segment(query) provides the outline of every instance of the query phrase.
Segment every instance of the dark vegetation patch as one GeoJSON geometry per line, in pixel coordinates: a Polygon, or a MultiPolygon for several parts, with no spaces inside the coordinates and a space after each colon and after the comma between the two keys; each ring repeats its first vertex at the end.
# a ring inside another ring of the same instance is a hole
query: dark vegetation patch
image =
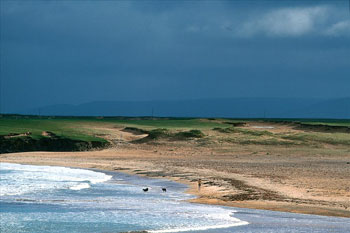
{"type": "Polygon", "coordinates": [[[273,136],[274,134],[268,131],[254,130],[250,130],[239,128],[232,128],[234,127],[226,128],[221,128],[217,127],[212,129],[215,131],[217,131],[223,133],[240,133],[248,135],[257,136],[273,136]]]}
{"type": "Polygon", "coordinates": [[[331,125],[321,124],[300,123],[299,123],[295,123],[295,129],[307,131],[320,132],[332,133],[336,132],[341,133],[350,133],[350,127],[348,126],[331,125]]]}
{"type": "Polygon", "coordinates": [[[215,131],[217,131],[221,133],[232,133],[236,132],[234,128],[221,128],[217,127],[212,129],[215,131]]]}
{"type": "Polygon", "coordinates": [[[253,130],[249,130],[240,128],[239,129],[235,129],[237,132],[248,135],[257,136],[273,136],[274,134],[268,131],[253,130]]]}
{"type": "Polygon", "coordinates": [[[153,141],[158,139],[177,140],[184,140],[198,138],[203,138],[205,135],[199,130],[195,130],[183,131],[174,133],[167,129],[161,128],[152,130],[148,131],[144,132],[149,135],[141,139],[136,140],[133,142],[140,143],[148,142],[153,141]]]}
{"type": "Polygon", "coordinates": [[[244,122],[223,122],[224,124],[228,124],[233,126],[236,127],[241,127],[246,125],[248,123],[244,122]]]}
{"type": "Polygon", "coordinates": [[[200,130],[190,130],[188,131],[179,132],[175,134],[174,133],[174,138],[178,140],[183,140],[191,138],[201,138],[205,136],[200,130]]]}
{"type": "Polygon", "coordinates": [[[150,132],[139,128],[133,127],[126,127],[121,131],[132,133],[135,135],[149,134],[148,133],[150,132]]]}
{"type": "Polygon", "coordinates": [[[160,129],[156,129],[149,131],[148,130],[148,134],[147,138],[152,139],[168,138],[171,135],[169,130],[162,128],[158,128],[160,129]]]}
{"type": "Polygon", "coordinates": [[[6,138],[5,136],[0,136],[0,153],[26,152],[29,151],[84,151],[94,149],[107,147],[110,143],[106,141],[90,141],[76,140],[57,136],[53,137],[47,137],[33,138],[29,136],[19,137],[6,138]]]}
{"type": "Polygon", "coordinates": [[[137,143],[144,143],[156,140],[162,138],[167,138],[171,135],[170,134],[169,130],[161,128],[160,129],[156,129],[148,131],[144,131],[149,135],[143,138],[139,139],[138,139],[133,142],[137,143]]]}

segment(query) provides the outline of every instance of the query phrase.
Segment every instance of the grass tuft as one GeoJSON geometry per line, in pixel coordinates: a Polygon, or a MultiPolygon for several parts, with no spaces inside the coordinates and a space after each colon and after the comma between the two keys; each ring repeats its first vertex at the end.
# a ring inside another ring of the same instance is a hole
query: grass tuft
{"type": "Polygon", "coordinates": [[[188,131],[185,131],[176,133],[174,136],[174,138],[179,140],[183,140],[191,138],[203,138],[205,136],[203,132],[199,130],[192,130],[188,131]]]}

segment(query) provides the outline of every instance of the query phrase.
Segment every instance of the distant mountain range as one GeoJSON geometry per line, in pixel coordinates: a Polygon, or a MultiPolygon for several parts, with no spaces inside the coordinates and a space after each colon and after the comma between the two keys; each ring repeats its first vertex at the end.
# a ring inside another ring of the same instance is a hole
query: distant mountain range
{"type": "Polygon", "coordinates": [[[147,116],[170,117],[216,117],[239,118],[325,118],[350,119],[350,96],[349,98],[329,99],[328,100],[316,99],[280,98],[234,98],[212,99],[185,100],[177,101],[103,101],[93,102],[77,105],[71,105],[67,104],[46,106],[41,108],[31,109],[15,112],[22,114],[70,116],[147,116]]]}

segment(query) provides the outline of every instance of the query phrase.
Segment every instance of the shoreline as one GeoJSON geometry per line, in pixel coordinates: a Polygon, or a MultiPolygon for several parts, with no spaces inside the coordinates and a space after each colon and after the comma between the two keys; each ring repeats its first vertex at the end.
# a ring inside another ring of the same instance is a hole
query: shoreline
{"type": "MultiPolygon", "coordinates": [[[[347,211],[341,212],[337,209],[308,206],[306,210],[305,206],[294,206],[288,205],[284,203],[278,202],[272,202],[266,203],[266,201],[252,201],[232,202],[224,201],[214,197],[211,197],[211,195],[215,195],[215,192],[220,192],[220,187],[211,186],[204,188],[202,184],[201,190],[206,189],[210,189],[202,193],[198,190],[197,183],[175,178],[170,176],[150,176],[139,174],[132,172],[120,171],[120,172],[131,175],[151,178],[158,179],[166,179],[170,181],[176,182],[189,186],[185,192],[185,193],[190,194],[196,196],[196,198],[186,200],[187,202],[200,204],[211,205],[252,209],[265,210],[283,212],[301,214],[307,214],[323,216],[334,217],[341,217],[350,218],[350,212],[347,211]]],[[[106,171],[112,171],[110,170],[103,170],[106,171]]]]}
{"type": "MultiPolygon", "coordinates": [[[[350,212],[346,210],[341,210],[338,208],[333,208],[326,206],[319,206],[303,204],[296,204],[285,202],[258,200],[232,201],[226,201],[221,199],[223,193],[227,193],[222,187],[211,184],[203,183],[200,192],[198,189],[196,179],[191,180],[187,177],[171,176],[165,172],[149,169],[141,162],[127,160],[125,166],[119,161],[117,169],[115,166],[105,164],[101,165],[98,158],[96,162],[80,163],[74,163],[72,160],[68,161],[63,160],[59,161],[50,159],[50,156],[43,156],[43,154],[48,153],[51,155],[59,155],[63,152],[27,152],[25,153],[19,153],[21,158],[18,157],[14,160],[10,161],[1,155],[0,162],[6,162],[23,164],[38,165],[61,166],[84,169],[99,170],[102,172],[116,172],[145,177],[159,179],[165,179],[184,184],[188,186],[186,193],[196,196],[196,198],[187,200],[186,201],[193,203],[243,208],[266,210],[304,214],[308,214],[350,218],[350,212]],[[41,155],[32,157],[32,153],[41,155]],[[25,156],[21,155],[29,155],[30,159],[25,156]],[[130,162],[132,165],[133,169],[130,168],[130,162]]],[[[68,155],[79,153],[89,153],[87,152],[72,152],[68,155]]],[[[15,154],[5,154],[5,156],[12,155],[17,155],[15,154]]],[[[199,174],[197,178],[202,178],[199,174]]],[[[99,153],[99,151],[95,151],[94,153],[99,153]]]]}
{"type": "MultiPolygon", "coordinates": [[[[188,186],[162,178],[161,180],[137,175],[130,175],[126,173],[93,168],[75,167],[58,168],[58,170],[53,166],[44,168],[45,171],[61,171],[66,170],[68,174],[89,174],[87,170],[99,173],[94,176],[87,176],[94,180],[95,177],[106,176],[110,177],[108,184],[91,188],[96,190],[114,190],[118,192],[118,188],[114,186],[116,181],[121,181],[121,184],[138,186],[132,190],[142,193],[141,187],[148,187],[154,189],[153,194],[158,193],[159,198],[164,195],[159,187],[169,187],[170,194],[169,198],[176,201],[176,208],[181,208],[164,213],[179,214],[182,208],[184,211],[184,225],[164,225],[149,225],[143,225],[140,231],[140,227],[136,227],[136,230],[124,231],[128,229],[123,227],[119,232],[147,232],[151,233],[166,232],[193,232],[202,231],[214,233],[229,233],[237,231],[256,231],[257,226],[270,232],[277,232],[295,230],[299,232],[309,230],[317,229],[330,230],[336,232],[344,232],[350,227],[348,218],[341,218],[311,215],[298,214],[251,209],[246,209],[220,206],[216,206],[197,204],[191,204],[186,201],[191,197],[184,194],[187,187],[188,186]],[[207,215],[215,217],[212,219],[217,221],[221,224],[216,224],[208,218],[209,222],[204,221],[202,224],[192,224],[194,220],[190,218],[190,222],[186,221],[190,213],[194,214],[194,219],[197,213],[201,213],[200,218],[202,222],[207,215]],[[70,170],[75,169],[81,170],[78,173],[70,170]],[[174,198],[173,192],[176,193],[174,198]]],[[[98,208],[106,208],[111,212],[113,205],[117,210],[121,205],[112,203],[102,206],[97,202],[98,208]]],[[[154,207],[154,203],[158,203],[157,199],[152,200],[152,197],[150,202],[145,201],[145,210],[150,212],[150,207],[154,207]]],[[[103,214],[99,221],[105,222],[110,216],[103,214]]],[[[115,229],[117,226],[113,225],[103,225],[105,229],[115,229]]],[[[106,196],[107,200],[113,200],[109,192],[106,196]]],[[[164,205],[156,206],[154,210],[162,209],[164,205]]],[[[131,209],[135,210],[138,208],[131,203],[131,209]]],[[[118,204],[119,199],[117,195],[114,199],[118,204]]],[[[57,218],[51,216],[50,219],[56,221],[57,218]]],[[[11,168],[12,165],[3,167],[11,168]]],[[[95,210],[87,208],[87,211],[95,210]]],[[[38,170],[37,166],[33,171],[38,170]]],[[[87,194],[90,191],[83,191],[87,194]]],[[[95,191],[91,191],[93,196],[95,191]]],[[[138,207],[140,203],[136,202],[138,207]]],[[[99,193],[103,197],[103,193],[99,193]]],[[[45,215],[45,211],[41,214],[45,215]]],[[[112,218],[116,215],[112,214],[112,218]]],[[[125,200],[122,197],[121,201],[125,200]]],[[[56,213],[61,215],[61,212],[56,213]]],[[[101,201],[104,199],[97,199],[101,201]]]]}
{"type": "MultiPolygon", "coordinates": [[[[199,205],[192,204],[187,202],[190,197],[186,193],[188,186],[183,184],[165,179],[158,180],[158,179],[135,175],[130,175],[126,173],[106,170],[76,167],[43,165],[38,165],[19,163],[9,163],[1,162],[0,164],[8,169],[12,169],[13,164],[15,170],[17,166],[34,166],[35,170],[28,169],[28,171],[38,171],[43,170],[48,171],[55,171],[56,168],[61,171],[63,169],[74,176],[75,172],[72,170],[77,170],[77,174],[85,175],[88,171],[96,173],[95,176],[101,176],[101,175],[109,177],[92,184],[105,183],[106,181],[109,188],[106,190],[113,190],[118,192],[118,185],[124,185],[131,187],[136,185],[138,188],[136,192],[142,192],[141,188],[143,184],[148,184],[144,187],[149,187],[153,189],[161,187],[170,187],[170,195],[165,198],[165,203],[174,203],[179,204],[180,208],[183,208],[185,215],[186,214],[190,205],[194,208],[191,210],[195,214],[199,205]],[[186,204],[187,208],[182,207],[181,203],[186,204]],[[173,198],[174,193],[179,198],[181,199],[173,198]],[[158,185],[161,180],[162,186],[158,185]],[[115,188],[110,189],[111,185],[115,188]]],[[[124,231],[127,232],[161,233],[164,232],[190,232],[214,230],[218,230],[223,228],[227,229],[239,226],[243,226],[249,223],[232,216],[235,210],[230,210],[227,212],[224,208],[207,205],[202,210],[210,209],[221,210],[233,221],[230,223],[224,223],[220,222],[219,225],[212,222],[206,226],[204,221],[202,225],[185,225],[173,226],[165,229],[152,227],[153,228],[145,228],[145,230],[138,230],[124,231]]],[[[25,198],[15,198],[10,201],[5,198],[4,202],[15,204],[19,201],[21,203],[30,203],[35,205],[37,203],[53,202],[63,204],[67,199],[37,199],[34,197],[29,199],[25,198]]],[[[87,196],[90,191],[88,190],[102,190],[97,187],[93,187],[89,186],[88,188],[83,188],[89,191],[83,191],[87,196]]],[[[70,190],[75,186],[70,187],[64,186],[57,189],[70,190]]],[[[162,198],[164,195],[159,188],[158,198],[162,198]]],[[[87,176],[91,183],[94,176],[87,176]]],[[[119,205],[115,206],[115,211],[119,211],[119,205]]],[[[107,200],[113,200],[113,197],[107,196],[107,200]]],[[[26,193],[18,193],[14,195],[26,195],[26,193]]],[[[110,211],[112,207],[108,205],[107,210],[110,211]]],[[[150,204],[155,204],[152,197],[150,204]]],[[[98,204],[97,209],[102,207],[98,204]]],[[[97,198],[102,196],[105,194],[101,194],[97,198]]],[[[118,200],[118,195],[114,198],[118,200]]],[[[97,202],[101,199],[93,200],[97,202]]],[[[132,210],[138,210],[133,207],[132,210]]],[[[37,189],[35,193],[39,193],[37,189]]],[[[147,198],[143,201],[147,202],[147,198]]],[[[206,214],[210,215],[210,211],[206,214]]],[[[27,167],[22,170],[27,170],[27,167]]],[[[95,193],[92,191],[92,196],[95,193]]],[[[91,202],[90,197],[88,202],[91,202]]],[[[175,211],[175,214],[180,213],[175,211]]]]}

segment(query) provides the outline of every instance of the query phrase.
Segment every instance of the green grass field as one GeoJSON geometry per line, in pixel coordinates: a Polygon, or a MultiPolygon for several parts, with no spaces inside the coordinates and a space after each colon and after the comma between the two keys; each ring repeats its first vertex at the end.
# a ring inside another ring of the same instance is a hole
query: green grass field
{"type": "Polygon", "coordinates": [[[321,125],[338,126],[345,126],[350,127],[350,120],[333,120],[323,121],[319,120],[317,121],[302,121],[302,123],[310,124],[315,125],[321,124],[321,125]]]}
{"type": "Polygon", "coordinates": [[[105,119],[109,122],[111,122],[121,126],[131,126],[138,127],[146,129],[165,128],[166,129],[187,129],[185,130],[192,129],[210,129],[216,127],[224,127],[225,125],[219,122],[201,119],[161,119],[157,118],[152,120],[150,119],[147,120],[141,119],[118,120],[118,119],[112,120],[114,119],[105,119]]]}
{"type": "Polygon", "coordinates": [[[80,131],[77,127],[82,125],[95,124],[101,124],[112,123],[117,126],[124,127],[132,126],[149,129],[163,128],[170,129],[209,129],[215,127],[223,127],[224,124],[208,120],[198,119],[174,118],[170,119],[163,119],[159,118],[155,119],[133,118],[117,118],[81,117],[57,117],[53,118],[41,117],[9,116],[0,118],[0,135],[5,135],[9,133],[22,133],[29,131],[33,133],[33,135],[41,135],[42,131],[50,131],[60,135],[70,135],[75,134],[79,135],[80,131]]]}
{"type": "Polygon", "coordinates": [[[320,125],[337,126],[345,126],[350,127],[350,119],[274,119],[271,121],[283,121],[298,122],[306,124],[316,125],[320,125]]]}
{"type": "Polygon", "coordinates": [[[30,132],[33,134],[29,135],[33,138],[39,138],[43,137],[42,134],[43,131],[48,131],[53,133],[61,137],[77,140],[88,141],[105,141],[104,139],[87,134],[81,131],[80,126],[86,122],[89,122],[89,120],[83,119],[62,119],[58,118],[53,119],[45,118],[40,119],[38,118],[23,118],[21,117],[17,119],[10,117],[4,117],[0,119],[0,135],[7,135],[11,133],[15,133],[22,134],[20,133],[30,132]]]}
{"type": "Polygon", "coordinates": [[[181,131],[198,130],[211,130],[215,128],[225,130],[232,134],[238,135],[244,135],[237,139],[237,138],[232,141],[242,141],[242,138],[249,138],[244,142],[255,142],[250,139],[257,139],[264,135],[267,142],[271,144],[277,140],[276,138],[287,141],[298,142],[306,141],[335,143],[339,141],[343,144],[348,144],[348,134],[335,134],[309,133],[294,135],[273,135],[272,133],[264,131],[259,131],[237,128],[227,130],[227,128],[233,126],[228,123],[257,121],[276,122],[298,122],[306,124],[315,125],[343,126],[350,127],[350,120],[339,120],[299,119],[209,119],[187,118],[138,118],[116,117],[43,117],[29,116],[5,115],[0,118],[0,135],[8,135],[12,133],[20,133],[31,132],[30,138],[42,138],[42,131],[49,131],[61,137],[77,140],[88,141],[105,141],[105,139],[96,136],[97,132],[91,129],[90,125],[103,127],[107,125],[120,128],[125,127],[135,127],[146,130],[164,129],[181,131]]]}

